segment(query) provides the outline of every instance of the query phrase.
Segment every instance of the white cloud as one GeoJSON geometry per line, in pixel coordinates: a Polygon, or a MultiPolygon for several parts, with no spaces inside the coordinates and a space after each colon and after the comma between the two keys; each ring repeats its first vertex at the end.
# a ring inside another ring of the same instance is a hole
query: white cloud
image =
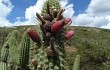
{"type": "MultiPolygon", "coordinates": [[[[46,1],[47,0],[38,0],[36,4],[37,5],[31,6],[30,7],[26,9],[25,14],[25,18],[31,21],[35,21],[36,19],[36,12],[41,13],[42,8],[44,4],[46,1]]],[[[73,4],[71,4],[67,6],[66,5],[68,4],[68,0],[62,0],[60,1],[61,7],[66,9],[64,13],[62,14],[66,17],[72,17],[73,13],[74,15],[73,4]],[[71,12],[70,13],[70,11],[71,11],[71,12]]]]}
{"type": "Polygon", "coordinates": [[[10,0],[0,0],[0,13],[1,11],[0,16],[0,27],[7,26],[13,26],[26,25],[35,25],[36,23],[36,12],[40,13],[44,3],[45,3],[46,0],[38,0],[36,4],[37,5],[31,6],[30,7],[26,9],[25,14],[25,18],[21,17],[17,17],[16,20],[18,20],[14,23],[10,23],[9,20],[6,19],[7,15],[11,12],[14,6],[11,4],[10,0]],[[26,21],[23,21],[22,23],[21,19],[26,19],[26,21]]]}
{"type": "Polygon", "coordinates": [[[26,9],[25,14],[25,18],[28,19],[32,19],[36,17],[36,12],[41,13],[42,8],[44,4],[46,1],[47,0],[38,0],[36,4],[37,5],[31,6],[30,7],[26,9]]]}
{"type": "Polygon", "coordinates": [[[28,20],[23,22],[19,21],[16,21],[13,25],[13,26],[17,26],[26,25],[35,25],[37,23],[33,22],[33,24],[31,20],[28,20]]]}
{"type": "MultiPolygon", "coordinates": [[[[0,0],[0,13],[1,11],[0,16],[0,27],[7,26],[12,26],[27,25],[34,25],[38,23],[38,21],[36,19],[36,12],[41,13],[42,8],[44,4],[46,1],[47,0],[38,0],[36,4],[34,6],[30,6],[30,7],[26,9],[25,13],[25,17],[16,17],[16,22],[14,23],[10,23],[9,20],[6,19],[7,15],[11,12],[14,6],[11,4],[10,0],[0,0]],[[22,23],[21,19],[26,19],[26,21],[23,21],[22,23]]],[[[61,7],[66,9],[64,13],[63,12],[64,17],[71,17],[72,19],[72,15],[74,14],[74,11],[72,7],[73,7],[73,4],[71,4],[67,6],[68,2],[68,0],[62,0],[60,1],[61,7]]]]}
{"type": "Polygon", "coordinates": [[[65,6],[65,10],[63,14],[64,17],[68,18],[72,18],[74,13],[73,6],[73,4],[69,4],[71,5],[65,6]]]}
{"type": "MultiPolygon", "coordinates": [[[[91,0],[91,1],[87,9],[84,14],[79,14],[78,16],[74,16],[73,18],[73,15],[75,11],[73,9],[73,4],[71,4],[67,6],[68,2],[68,0],[62,0],[60,1],[61,7],[66,9],[64,13],[63,12],[64,17],[69,17],[73,19],[73,24],[71,25],[86,26],[97,27],[104,28],[108,28],[110,29],[110,5],[109,7],[110,1],[108,0],[91,0]]],[[[0,0],[0,13],[1,11],[0,16],[0,27],[3,26],[12,26],[27,25],[33,25],[37,24],[36,17],[36,12],[41,13],[42,8],[46,0],[38,0],[36,4],[34,6],[30,6],[30,7],[26,9],[25,13],[25,17],[21,18],[23,17],[19,17],[15,18],[18,20],[16,22],[12,24],[13,23],[8,22],[10,21],[6,19],[7,15],[11,12],[14,6],[13,6],[9,0],[0,0]],[[26,21],[22,22],[21,19],[26,19],[26,21]]]]}
{"type": "Polygon", "coordinates": [[[91,15],[96,15],[94,16],[98,15],[96,16],[106,15],[110,14],[110,8],[109,3],[110,5],[110,0],[92,0],[90,4],[89,5],[88,10],[87,8],[86,12],[91,15]]]}
{"type": "Polygon", "coordinates": [[[61,7],[65,9],[64,13],[63,14],[64,17],[69,18],[67,17],[72,18],[74,13],[73,7],[73,4],[66,5],[68,4],[68,0],[61,0],[60,3],[61,7]]]}
{"type": "Polygon", "coordinates": [[[109,22],[107,25],[100,27],[103,28],[110,29],[110,16],[109,14],[107,17],[106,15],[106,18],[109,22]]]}
{"type": "Polygon", "coordinates": [[[8,0],[0,0],[0,27],[7,26],[12,26],[12,25],[6,18],[7,15],[12,11],[13,7],[10,1],[8,0]]]}
{"type": "Polygon", "coordinates": [[[68,0],[61,0],[60,3],[62,8],[66,8],[64,7],[68,4],[68,0]]]}
{"type": "Polygon", "coordinates": [[[108,0],[91,0],[91,1],[87,9],[84,14],[79,14],[79,15],[74,17],[73,20],[74,21],[72,25],[88,26],[94,27],[105,28],[109,28],[110,30],[110,15],[109,17],[110,11],[110,5],[109,7],[110,1],[108,0]]]}

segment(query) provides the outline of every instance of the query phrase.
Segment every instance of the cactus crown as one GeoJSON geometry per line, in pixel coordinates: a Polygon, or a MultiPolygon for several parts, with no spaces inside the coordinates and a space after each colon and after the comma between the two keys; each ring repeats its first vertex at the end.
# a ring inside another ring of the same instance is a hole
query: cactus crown
{"type": "Polygon", "coordinates": [[[58,12],[61,8],[59,1],[60,0],[47,0],[45,4],[44,5],[43,9],[42,10],[42,14],[45,13],[46,13],[47,9],[47,3],[49,3],[51,9],[54,8],[58,10],[58,12]]]}

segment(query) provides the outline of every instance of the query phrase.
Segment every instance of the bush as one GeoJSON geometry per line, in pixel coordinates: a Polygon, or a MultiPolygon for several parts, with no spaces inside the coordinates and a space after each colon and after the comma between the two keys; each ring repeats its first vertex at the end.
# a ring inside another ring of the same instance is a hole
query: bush
{"type": "Polygon", "coordinates": [[[109,55],[110,51],[110,46],[109,48],[110,45],[109,40],[105,39],[106,40],[102,39],[104,40],[98,39],[99,40],[88,38],[86,38],[81,40],[82,42],[83,43],[76,48],[78,48],[78,52],[76,53],[81,54],[81,70],[106,70],[103,68],[109,67],[107,66],[108,64],[107,63],[109,60],[110,53],[109,55]]]}

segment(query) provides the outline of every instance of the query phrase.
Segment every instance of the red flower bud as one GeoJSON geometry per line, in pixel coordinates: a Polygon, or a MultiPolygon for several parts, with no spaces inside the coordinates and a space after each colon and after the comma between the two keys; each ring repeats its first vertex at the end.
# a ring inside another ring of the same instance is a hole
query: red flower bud
{"type": "Polygon", "coordinates": [[[51,26],[51,30],[52,32],[57,33],[63,28],[64,24],[64,20],[65,22],[64,18],[63,20],[57,21],[51,26]]]}
{"type": "Polygon", "coordinates": [[[65,20],[65,24],[69,24],[67,23],[71,22],[71,18],[66,18],[65,20]]]}
{"type": "Polygon", "coordinates": [[[30,28],[27,30],[27,33],[31,39],[35,42],[37,42],[41,39],[40,38],[38,34],[35,30],[36,29],[30,28]]]}
{"type": "Polygon", "coordinates": [[[66,31],[65,38],[67,40],[68,40],[73,36],[75,32],[72,30],[67,32],[66,31]]]}

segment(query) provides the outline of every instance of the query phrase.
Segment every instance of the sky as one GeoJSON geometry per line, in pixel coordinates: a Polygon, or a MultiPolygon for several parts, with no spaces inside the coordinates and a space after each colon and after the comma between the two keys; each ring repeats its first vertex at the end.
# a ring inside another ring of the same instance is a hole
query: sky
{"type": "MultiPolygon", "coordinates": [[[[66,9],[64,13],[63,14],[64,17],[67,18],[71,18],[72,20],[72,24],[70,25],[75,26],[85,26],[94,27],[110,29],[110,8],[109,3],[110,5],[110,0],[60,0],[60,3],[63,9],[64,8],[66,9]]],[[[43,6],[46,0],[0,0],[0,27],[7,26],[12,26],[29,25],[33,25],[38,24],[37,22],[35,13],[38,12],[40,15],[43,6]]]]}

